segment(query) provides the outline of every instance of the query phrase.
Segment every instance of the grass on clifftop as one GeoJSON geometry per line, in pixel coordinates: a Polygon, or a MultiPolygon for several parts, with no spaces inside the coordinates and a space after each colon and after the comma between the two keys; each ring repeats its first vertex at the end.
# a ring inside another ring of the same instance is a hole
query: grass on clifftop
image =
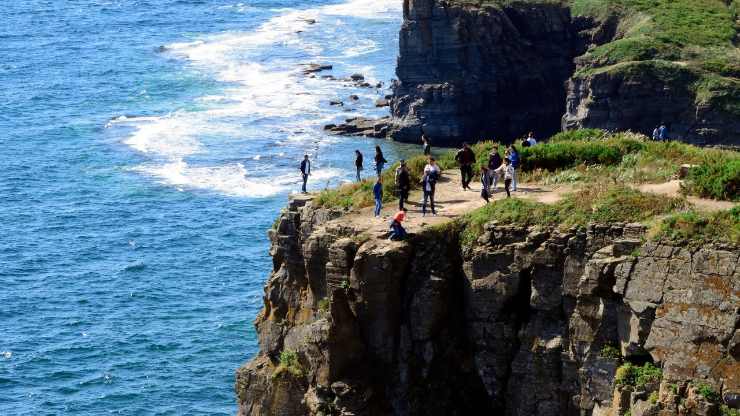
{"type": "Polygon", "coordinates": [[[483,233],[485,224],[494,221],[503,224],[558,226],[562,228],[582,227],[592,222],[602,223],[621,222],[645,222],[669,213],[688,210],[690,204],[683,198],[677,198],[639,192],[629,187],[600,185],[585,187],[579,191],[566,195],[564,199],[554,204],[547,204],[519,199],[504,199],[493,202],[462,217],[460,221],[464,227],[461,241],[469,245],[483,233]]]}
{"type": "MultiPolygon", "coordinates": [[[[689,194],[717,199],[736,201],[740,200],[740,152],[724,150],[702,148],[678,142],[653,142],[642,135],[628,132],[610,133],[595,129],[584,129],[557,134],[545,142],[529,148],[520,148],[521,162],[520,182],[536,182],[546,185],[607,182],[614,184],[641,183],[655,183],[669,181],[677,172],[682,164],[698,165],[685,181],[685,191],[689,194]]],[[[318,206],[347,209],[373,206],[372,188],[376,179],[372,177],[360,183],[353,183],[322,191],[316,199],[318,206]]],[[[488,155],[496,147],[503,157],[505,147],[492,141],[483,141],[471,146],[476,155],[475,172],[488,160],[488,155]]],[[[384,188],[384,201],[391,201],[397,197],[394,181],[396,164],[382,173],[384,188]]],[[[411,177],[412,187],[418,188],[426,158],[420,155],[407,160],[411,177]]],[[[438,163],[443,171],[458,168],[454,159],[455,151],[451,150],[438,157],[438,163]]]]}

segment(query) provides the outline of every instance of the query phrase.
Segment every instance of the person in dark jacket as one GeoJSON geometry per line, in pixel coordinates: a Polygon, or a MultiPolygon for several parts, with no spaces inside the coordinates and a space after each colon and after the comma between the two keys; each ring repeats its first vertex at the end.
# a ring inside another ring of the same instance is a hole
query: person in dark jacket
{"type": "Polygon", "coordinates": [[[429,163],[425,166],[422,181],[423,198],[422,211],[423,216],[426,216],[426,212],[427,202],[429,202],[432,213],[432,215],[436,216],[435,204],[434,203],[434,198],[436,190],[436,184],[440,176],[441,171],[434,158],[429,156],[429,163]]]}
{"type": "Polygon", "coordinates": [[[300,165],[300,170],[302,174],[302,181],[303,179],[302,188],[302,192],[307,193],[306,187],[308,178],[310,174],[311,170],[311,163],[307,154],[305,154],[303,160],[300,165]]]}
{"type": "Polygon", "coordinates": [[[406,212],[405,209],[397,212],[394,216],[390,224],[390,233],[389,240],[401,240],[405,238],[407,234],[402,224],[405,218],[406,212]]]}
{"type": "Polygon", "coordinates": [[[355,162],[356,170],[356,177],[358,182],[362,181],[361,180],[361,172],[363,169],[363,157],[362,153],[358,150],[355,150],[356,158],[355,162]]]}
{"type": "Polygon", "coordinates": [[[431,146],[429,138],[424,134],[423,133],[421,139],[423,146],[423,153],[426,157],[427,156],[431,155],[431,146]]]}
{"type": "Polygon", "coordinates": [[[498,146],[490,152],[489,158],[488,165],[490,177],[490,182],[492,185],[492,192],[496,192],[499,177],[498,173],[495,173],[495,170],[499,168],[503,162],[503,161],[499,153],[498,146]]]}
{"type": "Polygon", "coordinates": [[[377,176],[381,176],[382,171],[384,166],[387,161],[384,157],[381,149],[379,145],[377,145],[375,151],[375,155],[374,159],[376,168],[377,176]]]}
{"type": "Polygon", "coordinates": [[[458,162],[460,168],[462,184],[463,189],[470,189],[469,184],[473,177],[473,166],[475,162],[475,155],[474,153],[467,143],[463,143],[463,148],[458,151],[454,159],[458,162]]]}
{"type": "Polygon", "coordinates": [[[481,166],[481,174],[480,179],[482,187],[481,190],[481,197],[486,201],[484,202],[489,203],[489,199],[491,195],[490,192],[490,182],[491,176],[488,167],[484,166],[481,166]]]}
{"type": "Polygon", "coordinates": [[[374,210],[375,217],[379,217],[382,209],[383,187],[381,177],[378,177],[376,183],[373,188],[373,192],[375,203],[375,212],[374,210]]]}
{"type": "Polygon", "coordinates": [[[401,160],[400,165],[396,172],[395,179],[395,184],[398,191],[399,201],[399,210],[404,210],[404,202],[408,200],[410,189],[410,176],[405,160],[401,160]]]}

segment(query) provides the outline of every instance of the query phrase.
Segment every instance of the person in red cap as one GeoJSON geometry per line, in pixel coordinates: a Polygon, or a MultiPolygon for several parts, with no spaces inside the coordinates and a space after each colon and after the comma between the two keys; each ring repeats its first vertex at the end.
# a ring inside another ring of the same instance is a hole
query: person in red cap
{"type": "Polygon", "coordinates": [[[406,214],[406,210],[404,209],[399,211],[394,215],[392,220],[390,224],[390,233],[389,240],[401,240],[405,238],[407,234],[401,223],[404,221],[406,214]]]}

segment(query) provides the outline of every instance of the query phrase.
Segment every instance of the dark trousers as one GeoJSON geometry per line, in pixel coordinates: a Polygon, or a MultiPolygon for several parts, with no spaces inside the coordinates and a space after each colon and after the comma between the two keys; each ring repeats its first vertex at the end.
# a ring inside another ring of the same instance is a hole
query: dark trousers
{"type": "Polygon", "coordinates": [[[399,211],[403,210],[404,206],[404,202],[408,200],[409,190],[407,189],[400,189],[399,192],[399,211]]]}
{"type": "Polygon", "coordinates": [[[302,174],[303,183],[302,186],[302,192],[307,192],[306,189],[307,182],[309,174],[302,174]]]}
{"type": "Polygon", "coordinates": [[[507,197],[510,197],[510,186],[512,181],[513,180],[508,178],[504,180],[505,189],[506,191],[507,197]]]}
{"type": "Polygon", "coordinates": [[[460,168],[462,183],[463,188],[468,188],[471,181],[473,177],[473,170],[472,165],[461,165],[460,168]]]}
{"type": "Polygon", "coordinates": [[[434,191],[428,191],[424,190],[423,198],[422,211],[423,214],[426,214],[426,208],[428,199],[430,203],[431,213],[436,214],[434,203],[434,191]]]}
{"type": "Polygon", "coordinates": [[[356,177],[358,182],[362,181],[361,180],[361,173],[362,167],[357,167],[356,170],[356,177]]]}

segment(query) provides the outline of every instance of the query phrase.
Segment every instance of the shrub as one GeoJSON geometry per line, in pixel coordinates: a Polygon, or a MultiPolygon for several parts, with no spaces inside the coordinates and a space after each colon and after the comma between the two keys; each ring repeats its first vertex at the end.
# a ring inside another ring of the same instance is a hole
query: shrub
{"type": "Polygon", "coordinates": [[[740,416],[740,410],[736,409],[733,409],[728,406],[724,404],[720,406],[720,412],[721,416],[740,416]]]}
{"type": "Polygon", "coordinates": [[[279,357],[279,364],[273,373],[271,377],[277,377],[283,374],[288,374],[293,376],[299,378],[304,376],[304,371],[299,361],[298,354],[293,351],[285,349],[281,353],[279,357]]]}
{"type": "Polygon", "coordinates": [[[703,383],[698,383],[694,386],[697,388],[697,392],[707,400],[716,403],[721,401],[721,397],[719,393],[714,390],[709,384],[703,383]]]}
{"type": "Polygon", "coordinates": [[[724,242],[740,245],[740,205],[730,210],[713,213],[703,213],[691,211],[669,215],[658,224],[658,229],[655,233],[655,238],[663,238],[671,241],[689,243],[724,242]]]}
{"type": "Polygon", "coordinates": [[[600,357],[612,359],[622,359],[621,352],[617,347],[610,345],[606,345],[604,346],[603,346],[600,352],[600,357]]]}
{"type": "Polygon", "coordinates": [[[659,395],[657,391],[652,391],[654,392],[651,392],[648,398],[648,399],[651,404],[655,404],[657,403],[659,399],[659,395]]]}
{"type": "Polygon", "coordinates": [[[588,140],[564,140],[528,147],[521,149],[521,169],[528,171],[539,169],[543,169],[551,171],[575,166],[581,164],[588,164],[615,165],[620,163],[626,154],[634,153],[642,149],[645,145],[640,140],[621,138],[609,138],[600,141],[588,140]]]}
{"type": "Polygon", "coordinates": [[[327,298],[322,298],[318,303],[318,309],[322,312],[328,312],[330,307],[330,300],[327,298]]]}
{"type": "Polygon", "coordinates": [[[626,363],[619,367],[616,372],[615,383],[621,386],[632,386],[640,388],[644,387],[646,384],[660,381],[662,377],[662,370],[656,367],[651,363],[648,362],[642,366],[637,366],[630,363],[626,363]]]}
{"type": "Polygon", "coordinates": [[[685,182],[685,190],[690,193],[705,197],[723,200],[740,201],[740,157],[732,160],[724,158],[714,158],[710,160],[705,160],[704,163],[689,170],[688,176],[685,182]]]}

